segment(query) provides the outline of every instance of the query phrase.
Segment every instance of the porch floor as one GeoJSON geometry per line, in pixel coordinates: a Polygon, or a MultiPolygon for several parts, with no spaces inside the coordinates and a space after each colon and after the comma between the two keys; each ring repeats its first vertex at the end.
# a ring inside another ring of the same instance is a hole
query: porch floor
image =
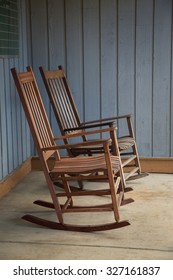
{"type": "MultiPolygon", "coordinates": [[[[24,214],[29,214],[33,213],[41,217],[54,216],[54,211],[32,204],[35,199],[45,199],[49,200],[49,195],[43,173],[38,171],[32,171],[7,195],[0,201],[0,260],[6,260],[11,259],[22,260],[35,259],[39,260],[44,259],[65,260],[76,259],[108,259],[126,260],[141,259],[151,260],[154,259],[163,260],[168,259],[173,260],[173,174],[150,174],[149,176],[136,180],[127,182],[128,187],[133,187],[133,191],[126,193],[126,197],[132,197],[136,202],[120,207],[120,216],[122,220],[127,219],[130,221],[131,225],[124,228],[102,232],[85,233],[58,231],[45,228],[32,224],[21,219],[24,214]]],[[[106,217],[108,221],[112,218],[110,212],[106,213],[102,213],[92,214],[92,217],[100,221],[106,217]]],[[[83,219],[87,222],[90,217],[83,213],[79,218],[83,219]]],[[[99,184],[86,182],[85,187],[90,188],[92,184],[99,184]]],[[[79,214],[72,214],[71,218],[73,222],[79,214]]],[[[96,200],[102,199],[107,200],[107,197],[95,197],[96,200]]],[[[68,219],[70,214],[66,214],[68,219]]]]}

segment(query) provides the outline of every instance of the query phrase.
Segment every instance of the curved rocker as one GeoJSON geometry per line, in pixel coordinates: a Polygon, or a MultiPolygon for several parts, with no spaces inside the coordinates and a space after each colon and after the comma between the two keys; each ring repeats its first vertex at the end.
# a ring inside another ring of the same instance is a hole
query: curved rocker
{"type": "Polygon", "coordinates": [[[124,227],[130,225],[130,224],[128,221],[124,220],[125,221],[111,223],[98,225],[77,225],[63,224],[47,220],[31,215],[25,215],[21,218],[32,223],[45,227],[52,229],[68,231],[84,232],[103,231],[116,229],[124,227]]]}

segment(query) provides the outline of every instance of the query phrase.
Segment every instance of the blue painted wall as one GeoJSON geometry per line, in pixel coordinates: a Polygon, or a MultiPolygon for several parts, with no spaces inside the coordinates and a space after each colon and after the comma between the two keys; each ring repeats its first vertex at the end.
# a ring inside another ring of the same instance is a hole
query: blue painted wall
{"type": "MultiPolygon", "coordinates": [[[[51,69],[55,68],[60,64],[64,66],[82,120],[88,120],[120,114],[132,113],[135,132],[140,156],[145,157],[173,157],[173,151],[173,58],[173,34],[172,30],[173,20],[173,13],[172,0],[32,0],[21,0],[20,5],[20,54],[18,58],[0,59],[0,174],[0,179],[5,177],[25,160],[34,153],[30,140],[30,135],[10,73],[10,68],[14,66],[22,72],[29,63],[33,66],[49,117],[56,135],[59,133],[38,69],[40,65],[51,69]]],[[[124,124],[119,124],[119,134],[124,131],[124,124]]]]}
{"type": "Polygon", "coordinates": [[[10,72],[10,68],[15,67],[20,71],[23,71],[28,64],[30,60],[30,46],[28,43],[28,35],[29,35],[27,22],[28,18],[28,1],[19,1],[19,18],[20,40],[20,53],[18,57],[12,58],[0,58],[0,180],[4,178],[21,164],[29,157],[31,156],[31,146],[30,135],[23,111],[21,107],[19,99],[17,94],[15,90],[14,83],[10,72]]]}
{"type": "MultiPolygon", "coordinates": [[[[172,14],[172,0],[74,0],[30,0],[31,8],[33,63],[34,68],[37,73],[39,65],[52,69],[61,63],[65,68],[82,120],[87,120],[119,114],[132,113],[135,132],[140,156],[147,157],[173,157],[173,151],[173,82],[172,14]]],[[[53,127],[57,132],[57,127],[47,101],[42,83],[38,74],[39,85],[40,85],[53,127]]],[[[119,133],[124,132],[124,124],[119,124],[119,133]]]]}

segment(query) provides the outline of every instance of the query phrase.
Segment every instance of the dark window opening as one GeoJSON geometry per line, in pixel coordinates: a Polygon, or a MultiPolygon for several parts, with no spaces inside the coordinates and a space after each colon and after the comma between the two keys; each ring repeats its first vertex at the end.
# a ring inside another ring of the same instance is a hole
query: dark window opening
{"type": "Polygon", "coordinates": [[[17,56],[19,53],[19,33],[18,6],[18,0],[0,0],[0,57],[11,56],[17,56]]]}

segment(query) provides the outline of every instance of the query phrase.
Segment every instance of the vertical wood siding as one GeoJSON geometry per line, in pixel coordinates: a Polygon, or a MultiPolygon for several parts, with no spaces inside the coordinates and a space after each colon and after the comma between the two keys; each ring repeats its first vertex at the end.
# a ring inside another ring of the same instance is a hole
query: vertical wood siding
{"type": "Polygon", "coordinates": [[[31,155],[31,151],[30,134],[18,96],[16,93],[14,83],[11,76],[10,68],[15,67],[20,71],[23,71],[29,62],[29,50],[30,46],[28,44],[28,27],[27,23],[28,15],[27,13],[28,9],[28,1],[19,1],[19,15],[20,21],[19,25],[20,29],[20,53],[18,57],[14,58],[0,58],[0,181],[4,178],[27,159],[31,155]]]}
{"type": "Polygon", "coordinates": [[[154,2],[149,0],[142,0],[137,2],[136,11],[136,65],[135,74],[136,86],[135,90],[136,98],[135,102],[136,114],[136,131],[138,134],[138,145],[143,148],[141,150],[145,156],[152,156],[153,146],[153,139],[152,135],[153,127],[153,122],[152,124],[153,117],[152,113],[153,99],[152,95],[153,89],[153,34],[154,28],[153,24],[154,2]]]}
{"type": "MultiPolygon", "coordinates": [[[[47,68],[53,69],[61,64],[65,68],[69,82],[81,116],[81,120],[88,120],[120,114],[132,113],[136,137],[140,156],[147,157],[173,157],[173,115],[172,111],[173,105],[173,35],[172,31],[173,17],[172,0],[28,0],[20,2],[20,54],[19,58],[0,59],[0,164],[0,178],[2,179],[24,161],[31,153],[30,135],[18,97],[16,94],[9,68],[16,66],[20,70],[24,70],[29,63],[33,66],[48,114],[52,124],[55,135],[60,134],[37,67],[41,65],[47,68]]],[[[119,127],[119,133],[126,131],[123,122],[119,127]]]]}
{"type": "Polygon", "coordinates": [[[171,57],[171,48],[172,20],[172,1],[158,0],[160,1],[155,1],[155,6],[154,29],[154,46],[153,50],[154,54],[153,71],[153,156],[170,156],[170,130],[172,130],[172,126],[170,120],[171,110],[170,105],[171,101],[170,82],[171,72],[170,72],[172,60],[171,57]]]}
{"type": "MultiPolygon", "coordinates": [[[[36,73],[40,64],[51,69],[56,68],[60,63],[64,66],[82,119],[87,120],[119,114],[132,113],[136,137],[140,155],[144,157],[173,157],[173,116],[172,112],[173,98],[172,72],[173,67],[172,28],[172,0],[67,0],[31,0],[32,35],[33,63],[36,73]]],[[[51,117],[53,127],[57,131],[56,124],[52,112],[51,117]]],[[[123,132],[125,128],[123,123],[119,127],[119,133],[123,132]]],[[[39,81],[43,94],[45,94],[43,84],[39,81]]]]}

